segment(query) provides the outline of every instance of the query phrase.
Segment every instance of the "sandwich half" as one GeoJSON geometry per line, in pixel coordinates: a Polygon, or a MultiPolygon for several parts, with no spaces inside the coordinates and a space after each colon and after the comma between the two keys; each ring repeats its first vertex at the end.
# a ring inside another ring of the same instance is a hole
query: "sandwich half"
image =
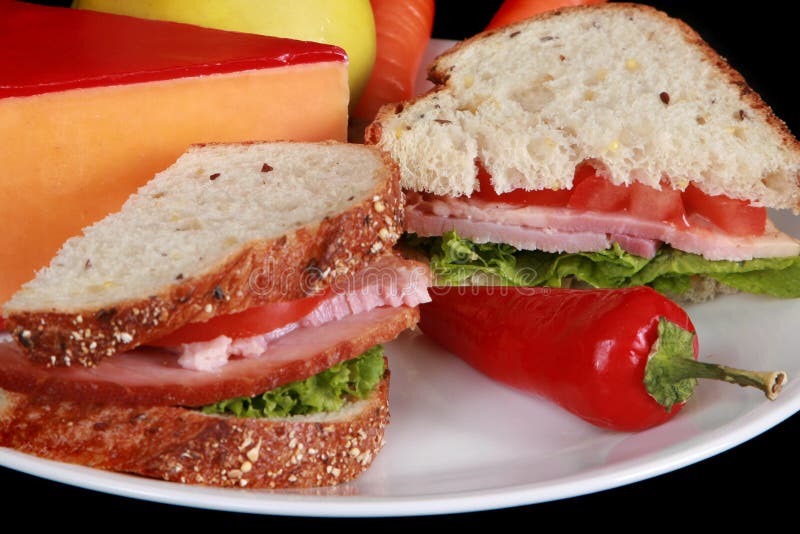
{"type": "Polygon", "coordinates": [[[140,189],[122,208],[66,242],[54,259],[3,306],[7,338],[0,347],[0,444],[52,459],[181,482],[223,486],[284,488],[338,484],[355,478],[369,466],[383,444],[383,430],[388,421],[389,369],[381,346],[418,322],[417,304],[428,300],[429,267],[394,256],[391,249],[403,229],[403,203],[396,164],[372,147],[334,143],[273,143],[193,145],[178,161],[140,189]]]}
{"type": "Polygon", "coordinates": [[[610,3],[554,11],[467,39],[437,58],[428,72],[436,87],[413,100],[383,107],[366,132],[366,141],[388,151],[400,165],[403,187],[408,191],[407,230],[414,238],[408,241],[430,256],[439,282],[466,283],[478,275],[517,285],[620,287],[645,284],[688,300],[702,300],[727,289],[795,298],[800,295],[800,242],[779,230],[769,219],[767,208],[800,210],[800,143],[743,78],[686,24],[652,8],[636,4],[610,3]]]}

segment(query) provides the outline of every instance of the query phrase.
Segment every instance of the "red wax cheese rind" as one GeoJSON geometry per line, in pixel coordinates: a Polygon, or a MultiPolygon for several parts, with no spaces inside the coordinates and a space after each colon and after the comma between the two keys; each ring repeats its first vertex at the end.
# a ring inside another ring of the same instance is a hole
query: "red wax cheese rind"
{"type": "Polygon", "coordinates": [[[347,131],[348,82],[346,57],[340,47],[209,29],[64,8],[53,8],[0,0],[0,123],[0,165],[5,177],[0,182],[0,211],[10,223],[0,235],[0,306],[54,256],[63,242],[88,225],[119,209],[131,193],[173,162],[193,143],[261,140],[346,141],[347,131]],[[115,31],[106,33],[110,23],[115,31]]]}
{"type": "Polygon", "coordinates": [[[12,1],[0,0],[0,39],[4,40],[0,53],[0,97],[24,96],[75,89],[168,80],[172,79],[330,61],[347,62],[346,52],[339,47],[318,43],[201,28],[196,26],[163,21],[152,21],[91,11],[47,7],[12,1]]]}

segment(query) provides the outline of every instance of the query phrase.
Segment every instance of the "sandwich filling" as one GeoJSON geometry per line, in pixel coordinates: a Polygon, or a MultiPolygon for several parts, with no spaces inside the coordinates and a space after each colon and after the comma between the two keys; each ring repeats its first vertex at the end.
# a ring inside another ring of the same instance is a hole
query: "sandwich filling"
{"type": "MultiPolygon", "coordinates": [[[[335,378],[330,374],[312,380],[314,387],[294,385],[279,395],[283,400],[276,402],[284,408],[270,408],[266,411],[288,410],[286,397],[296,397],[299,388],[318,400],[301,400],[290,412],[320,405],[319,398],[342,398],[343,391],[322,393],[317,389],[344,380],[351,384],[353,373],[360,375],[362,371],[335,370],[337,365],[370,351],[416,324],[418,317],[417,304],[429,301],[430,269],[424,264],[388,255],[374,261],[355,275],[334,280],[324,298],[313,298],[310,312],[286,325],[264,330],[261,334],[239,337],[216,333],[212,339],[187,343],[169,348],[154,343],[116,354],[93,367],[73,366],[46,367],[30,360],[16,343],[0,341],[0,388],[57,401],[72,400],[88,403],[106,403],[151,406],[185,406],[202,407],[230,399],[250,398],[334,369],[335,378]],[[223,348],[210,352],[205,344],[223,348]]],[[[227,324],[240,327],[244,320],[227,324]]],[[[260,406],[262,401],[247,401],[260,406]]]]}
{"type": "Polygon", "coordinates": [[[109,404],[135,406],[186,406],[199,407],[238,397],[251,397],[317,374],[366,352],[377,344],[385,343],[416,324],[419,313],[417,309],[401,306],[396,308],[384,307],[330,322],[317,328],[300,328],[275,341],[263,358],[233,358],[224,366],[216,371],[206,372],[181,367],[177,362],[177,355],[161,348],[143,347],[117,354],[94,367],[73,366],[47,367],[31,361],[15,342],[0,343],[0,388],[53,401],[75,401],[85,404],[109,404]]]}
{"type": "Polygon", "coordinates": [[[707,195],[690,184],[683,192],[664,187],[661,191],[637,183],[632,186],[615,185],[605,179],[588,163],[577,169],[572,190],[518,191],[496,194],[486,171],[479,172],[480,190],[468,198],[408,193],[407,231],[416,237],[405,241],[423,248],[431,259],[437,283],[465,283],[478,272],[507,284],[562,286],[575,279],[596,287],[621,287],[646,284],[668,292],[682,293],[689,289],[692,276],[706,276],[742,291],[788,297],[800,297],[800,241],[778,230],[767,217],[766,209],[725,197],[707,195]]]}
{"type": "MultiPolygon", "coordinates": [[[[271,314],[264,330],[252,335],[242,335],[240,324],[232,323],[233,330],[224,330],[210,339],[185,342],[169,348],[179,355],[177,362],[181,367],[203,371],[214,371],[226,365],[230,358],[258,358],[268,355],[270,346],[291,332],[304,328],[315,328],[351,315],[357,315],[381,307],[417,306],[430,300],[427,289],[430,281],[429,271],[424,264],[403,260],[394,256],[387,256],[378,260],[356,275],[337,279],[323,297],[309,297],[309,303],[294,304],[282,323],[273,322],[276,314],[271,314]],[[297,318],[292,316],[294,310],[302,310],[297,318]]],[[[191,331],[204,330],[205,324],[190,325],[191,331]]],[[[153,343],[162,346],[170,346],[169,338],[153,343]]],[[[180,331],[169,337],[180,339],[180,331]]],[[[206,339],[210,335],[204,332],[206,339]]]]}

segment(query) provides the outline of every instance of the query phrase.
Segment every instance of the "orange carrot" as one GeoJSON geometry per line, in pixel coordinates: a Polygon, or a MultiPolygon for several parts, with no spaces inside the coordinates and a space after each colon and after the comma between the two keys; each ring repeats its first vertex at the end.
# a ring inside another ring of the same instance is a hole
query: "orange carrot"
{"type": "Polygon", "coordinates": [[[488,30],[507,25],[543,12],[569,6],[600,3],[606,0],[505,0],[493,17],[486,29],[488,30]]]}
{"type": "Polygon", "coordinates": [[[382,104],[406,100],[412,96],[417,73],[424,53],[430,41],[432,31],[435,5],[434,0],[371,0],[376,28],[376,58],[370,78],[364,91],[352,113],[353,118],[360,121],[371,121],[382,104]]]}

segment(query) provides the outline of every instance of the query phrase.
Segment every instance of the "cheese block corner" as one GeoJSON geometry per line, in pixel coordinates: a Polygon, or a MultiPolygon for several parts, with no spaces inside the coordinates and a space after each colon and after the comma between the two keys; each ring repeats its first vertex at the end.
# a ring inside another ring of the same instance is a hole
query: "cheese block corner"
{"type": "Polygon", "coordinates": [[[195,26],[5,0],[0,1],[0,163],[4,175],[0,183],[0,208],[6,225],[0,235],[0,308],[16,289],[50,261],[65,240],[93,222],[118,209],[129,195],[176,159],[192,143],[260,140],[346,141],[348,99],[347,56],[341,48],[329,45],[200,28],[195,26]]]}

